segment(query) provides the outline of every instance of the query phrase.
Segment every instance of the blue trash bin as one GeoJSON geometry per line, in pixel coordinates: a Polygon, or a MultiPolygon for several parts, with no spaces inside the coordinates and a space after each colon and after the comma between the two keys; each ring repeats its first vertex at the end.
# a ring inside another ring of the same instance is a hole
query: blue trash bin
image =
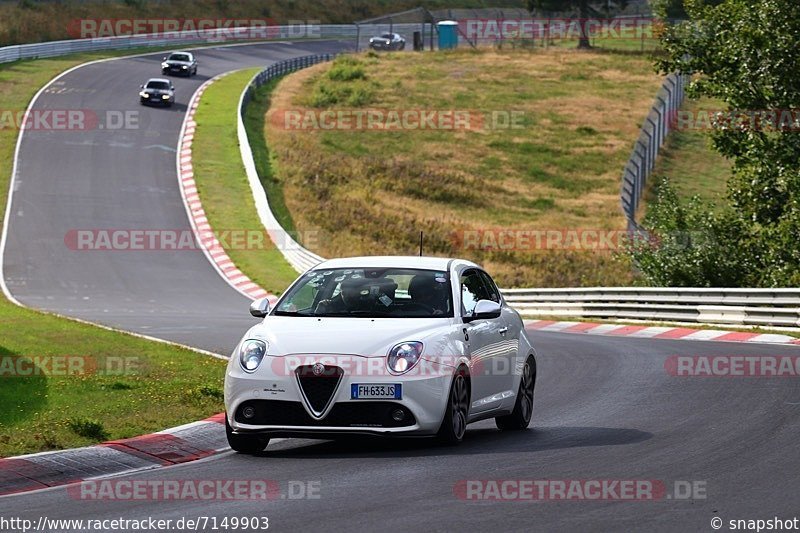
{"type": "Polygon", "coordinates": [[[437,23],[438,31],[438,45],[440,50],[451,49],[455,49],[458,45],[458,23],[454,21],[442,21],[437,23]]]}

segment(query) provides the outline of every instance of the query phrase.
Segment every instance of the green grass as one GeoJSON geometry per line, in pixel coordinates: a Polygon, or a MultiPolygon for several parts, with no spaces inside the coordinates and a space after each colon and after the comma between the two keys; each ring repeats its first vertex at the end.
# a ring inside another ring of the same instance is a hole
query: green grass
{"type": "MultiPolygon", "coordinates": [[[[667,176],[682,196],[687,198],[696,195],[714,203],[719,203],[726,193],[727,180],[731,172],[731,163],[712,148],[708,132],[687,127],[671,132],[657,159],[653,174],[657,179],[648,184],[648,198],[652,197],[652,186],[659,177],[667,176]]],[[[700,100],[687,100],[681,110],[696,118],[700,112],[725,109],[722,103],[707,99],[700,100]]],[[[687,121],[687,126],[692,125],[687,121]]]]}
{"type": "Polygon", "coordinates": [[[633,282],[633,271],[610,254],[567,249],[475,250],[458,246],[457,231],[473,229],[545,230],[554,229],[620,230],[626,227],[619,206],[619,183],[621,171],[662,80],[652,70],[650,55],[565,49],[499,50],[487,49],[418,54],[366,54],[307,69],[284,79],[273,93],[266,128],[266,142],[273,156],[273,176],[283,189],[283,196],[297,230],[315,229],[326,235],[314,251],[324,256],[415,253],[420,230],[425,232],[426,250],[431,255],[464,256],[487,265],[504,286],[542,286],[625,285],[633,282]],[[412,110],[445,111],[466,111],[486,125],[473,130],[433,129],[384,130],[284,128],[280,118],[286,110],[303,114],[336,111],[412,110]],[[372,91],[362,104],[349,98],[361,87],[372,91]],[[504,127],[503,117],[517,116],[515,127],[504,127]]]}
{"type": "MultiPolygon", "coordinates": [[[[236,72],[213,83],[204,93],[195,116],[197,127],[193,143],[193,166],[199,194],[211,226],[215,231],[226,230],[243,230],[251,232],[264,232],[256,211],[252,194],[241,159],[237,135],[236,119],[239,96],[251,78],[262,69],[256,68],[236,72]]],[[[269,292],[280,293],[297,277],[296,271],[286,262],[281,253],[264,233],[263,244],[251,249],[232,247],[226,250],[233,262],[254,281],[269,292]]]]}
{"type": "Polygon", "coordinates": [[[189,350],[150,341],[18,307],[4,299],[0,303],[0,446],[0,457],[93,444],[104,440],[132,437],[203,418],[224,410],[221,397],[224,362],[189,350]],[[65,356],[89,369],[105,360],[113,372],[108,373],[80,372],[69,375],[46,374],[52,361],[63,361],[65,356]],[[44,375],[24,377],[14,376],[8,365],[16,365],[17,358],[26,358],[42,367],[44,375]]]}
{"type": "MultiPolygon", "coordinates": [[[[93,444],[107,439],[128,438],[199,419],[222,411],[221,391],[224,362],[192,351],[146,340],[19,307],[0,297],[0,368],[15,358],[78,356],[94,361],[114,356],[136,364],[136,370],[126,375],[42,375],[30,377],[0,377],[0,457],[93,444]]],[[[102,56],[98,54],[84,54],[67,57],[20,62],[0,65],[0,110],[23,111],[37,90],[65,69],[102,56]]],[[[5,211],[14,151],[18,133],[14,128],[0,129],[0,219],[5,211]]],[[[113,56],[131,53],[119,51],[113,56]]]]}

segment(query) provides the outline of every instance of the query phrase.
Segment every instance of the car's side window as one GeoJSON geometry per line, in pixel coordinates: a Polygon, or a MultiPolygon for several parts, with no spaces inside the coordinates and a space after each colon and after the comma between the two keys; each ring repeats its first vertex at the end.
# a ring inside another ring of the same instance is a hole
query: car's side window
{"type": "Polygon", "coordinates": [[[487,290],[488,295],[488,299],[501,304],[501,298],[499,290],[494,282],[490,276],[485,272],[480,272],[481,277],[487,290]]]}
{"type": "Polygon", "coordinates": [[[479,272],[475,270],[467,270],[461,276],[460,282],[461,286],[462,312],[464,316],[468,316],[472,314],[478,301],[484,299],[490,299],[490,298],[479,272]]]}

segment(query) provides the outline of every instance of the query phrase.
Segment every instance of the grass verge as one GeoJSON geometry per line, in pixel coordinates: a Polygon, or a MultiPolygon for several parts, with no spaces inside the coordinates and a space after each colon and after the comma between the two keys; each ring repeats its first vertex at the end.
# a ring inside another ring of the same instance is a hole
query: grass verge
{"type": "Polygon", "coordinates": [[[315,251],[326,256],[416,253],[419,231],[425,231],[427,254],[466,257],[486,265],[503,286],[554,286],[627,285],[635,280],[629,265],[606,250],[585,250],[591,246],[556,244],[529,245],[514,241],[509,248],[488,245],[466,246],[463,237],[468,232],[510,232],[514,236],[526,231],[617,231],[626,228],[619,206],[620,173],[662,79],[653,73],[649,55],[556,49],[540,50],[460,50],[443,53],[409,54],[368,54],[306,69],[282,80],[273,96],[265,136],[274,160],[273,170],[298,231],[324,235],[315,251]],[[477,128],[325,128],[313,125],[320,112],[410,111],[462,110],[483,123],[477,128]],[[304,117],[300,127],[285,127],[287,114],[304,117]],[[514,127],[505,127],[502,119],[514,113],[521,118],[514,127]]]}
{"type": "MultiPolygon", "coordinates": [[[[257,213],[252,194],[241,159],[237,134],[237,120],[239,95],[252,77],[262,69],[246,69],[227,76],[209,86],[201,99],[195,117],[197,126],[193,142],[193,167],[199,195],[211,226],[218,233],[226,230],[245,231],[249,235],[260,233],[261,237],[255,245],[237,246],[229,243],[226,251],[234,263],[254,281],[269,292],[280,293],[297,277],[297,273],[285,260],[264,230],[257,213]]],[[[262,150],[260,154],[262,165],[264,155],[262,150]]]]}
{"type": "MultiPolygon", "coordinates": [[[[684,126],[670,133],[664,146],[660,152],[653,173],[655,177],[667,176],[681,195],[687,198],[696,195],[713,203],[719,203],[725,196],[727,189],[727,180],[731,173],[731,163],[712,148],[709,133],[702,124],[708,124],[700,119],[713,115],[714,110],[726,109],[723,103],[704,98],[700,100],[687,100],[682,108],[680,117],[692,117],[678,122],[684,126]]],[[[652,199],[652,184],[647,190],[647,198],[652,199]]],[[[657,180],[650,180],[653,185],[657,180]]]]}
{"type": "MultiPolygon", "coordinates": [[[[205,417],[223,411],[221,378],[225,362],[188,350],[150,341],[30,310],[20,308],[4,298],[0,300],[0,457],[93,444],[104,440],[136,436],[205,417]],[[70,373],[52,367],[68,361],[74,363],[70,373]],[[19,376],[20,371],[33,373],[28,376],[19,376]],[[110,372],[98,372],[98,366],[110,372]]],[[[13,114],[22,113],[37,90],[67,68],[102,57],[98,54],[82,54],[68,57],[20,62],[0,65],[0,111],[13,114]]],[[[18,131],[7,119],[0,128],[0,219],[4,216],[18,131]]],[[[120,51],[115,55],[126,55],[132,51],[120,51]]]]}

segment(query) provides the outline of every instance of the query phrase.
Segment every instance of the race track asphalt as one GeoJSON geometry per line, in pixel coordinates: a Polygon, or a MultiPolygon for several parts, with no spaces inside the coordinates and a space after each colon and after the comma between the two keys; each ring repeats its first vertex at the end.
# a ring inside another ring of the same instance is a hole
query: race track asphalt
{"type": "MultiPolygon", "coordinates": [[[[294,439],[275,442],[259,457],[226,453],[193,463],[134,474],[119,479],[172,480],[267,479],[277,481],[284,495],[290,482],[319,482],[319,499],[261,501],[80,501],[64,487],[0,499],[0,517],[115,519],[269,516],[271,530],[350,531],[711,531],[711,518],[738,519],[792,518],[800,513],[800,457],[800,389],[797,378],[708,378],[671,376],[664,368],[669,355],[800,355],[797,347],[731,343],[659,340],[531,332],[538,354],[538,379],[533,430],[501,434],[489,420],[470,426],[465,442],[457,448],[436,447],[423,440],[329,442],[294,439]],[[464,501],[457,496],[459,481],[484,479],[617,480],[656,480],[673,496],[675,482],[695,482],[706,490],[704,498],[645,501],[546,501],[526,502],[464,501]]],[[[252,321],[247,315],[248,301],[228,286],[199,252],[74,252],[64,245],[64,233],[71,228],[189,228],[175,176],[175,147],[185,107],[169,109],[142,109],[143,128],[134,131],[32,132],[24,134],[4,263],[6,281],[15,298],[31,306],[225,353],[252,321]]],[[[43,94],[36,106],[55,109],[138,110],[136,86],[157,73],[160,54],[88,65],[67,75],[43,94]]],[[[184,103],[206,77],[246,66],[266,64],[285,57],[344,49],[347,43],[322,42],[286,45],[278,44],[199,50],[200,77],[176,80],[179,101],[184,103]]]]}

